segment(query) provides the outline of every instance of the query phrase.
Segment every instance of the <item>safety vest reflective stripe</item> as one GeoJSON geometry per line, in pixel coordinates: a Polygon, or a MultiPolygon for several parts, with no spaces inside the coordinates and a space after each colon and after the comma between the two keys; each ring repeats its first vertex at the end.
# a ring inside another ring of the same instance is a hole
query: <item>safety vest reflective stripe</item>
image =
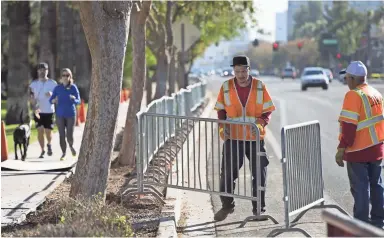
{"type": "Polygon", "coordinates": [[[220,103],[221,102],[216,102],[215,109],[218,110],[224,110],[225,109],[224,104],[220,103]]]}
{"type": "Polygon", "coordinates": [[[340,114],[341,117],[343,117],[354,120],[358,121],[359,117],[359,114],[355,112],[344,110],[342,110],[340,114]]]}
{"type": "Polygon", "coordinates": [[[263,104],[263,91],[262,82],[260,81],[258,81],[257,88],[257,99],[256,103],[259,104],[263,104]]]}
{"type": "Polygon", "coordinates": [[[224,101],[225,105],[230,106],[231,104],[229,93],[229,81],[225,81],[223,85],[224,95],[224,101]]]}
{"type": "Polygon", "coordinates": [[[384,115],[378,115],[378,116],[362,121],[358,123],[357,127],[357,131],[361,130],[367,127],[375,124],[379,122],[384,120],[384,115]]]}
{"type": "Polygon", "coordinates": [[[245,116],[247,117],[243,117],[229,118],[229,116],[226,120],[228,121],[237,122],[251,122],[255,123],[256,122],[256,118],[255,117],[245,116]]]}
{"type": "Polygon", "coordinates": [[[263,110],[265,110],[273,106],[274,106],[272,101],[268,101],[270,102],[265,102],[263,105],[263,110]]]}
{"type": "MultiPolygon", "coordinates": [[[[367,118],[365,121],[371,120],[375,118],[377,117],[372,118],[371,106],[369,102],[369,100],[365,93],[361,90],[356,90],[359,94],[362,99],[365,113],[367,118]]],[[[371,123],[368,128],[369,128],[370,136],[374,145],[378,144],[379,142],[378,138],[377,137],[375,129],[374,124],[371,123]]],[[[362,122],[358,123],[359,124],[362,122]]]]}

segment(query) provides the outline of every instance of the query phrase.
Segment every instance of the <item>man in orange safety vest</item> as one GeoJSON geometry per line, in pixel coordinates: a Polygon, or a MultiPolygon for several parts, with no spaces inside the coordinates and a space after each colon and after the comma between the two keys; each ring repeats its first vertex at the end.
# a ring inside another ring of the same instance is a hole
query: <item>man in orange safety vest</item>
{"type": "MultiPolygon", "coordinates": [[[[235,182],[238,177],[239,170],[242,166],[244,161],[244,154],[250,160],[252,176],[253,197],[256,197],[257,193],[256,178],[257,172],[261,173],[261,186],[266,187],[267,166],[269,163],[267,156],[260,156],[260,168],[256,168],[256,151],[266,152],[264,142],[265,132],[264,128],[269,122],[271,113],[276,109],[265,85],[261,80],[254,78],[249,74],[250,70],[250,61],[248,57],[244,56],[237,56],[233,58],[233,64],[231,65],[234,69],[235,77],[224,82],[219,92],[215,108],[218,112],[218,118],[221,120],[226,120],[230,122],[249,122],[257,124],[260,132],[260,138],[256,138],[255,128],[252,130],[250,126],[245,126],[238,124],[232,124],[220,125],[220,135],[224,142],[223,146],[222,165],[220,177],[220,192],[233,193],[235,188],[235,182]],[[256,148],[256,139],[260,139],[260,148],[256,148]],[[229,166],[231,164],[237,166],[229,166]]],[[[222,208],[215,215],[215,220],[224,220],[228,215],[234,211],[234,198],[229,196],[221,196],[222,208]]],[[[265,212],[265,191],[261,191],[261,209],[260,214],[265,212]]],[[[253,213],[257,215],[257,202],[252,200],[253,209],[253,213]]]]}
{"type": "Polygon", "coordinates": [[[347,161],[347,171],[350,183],[351,190],[354,200],[354,204],[353,213],[355,218],[370,223],[375,226],[382,228],[384,224],[384,187],[383,178],[384,136],[383,98],[380,92],[368,84],[366,80],[367,74],[367,67],[360,61],[352,61],[346,70],[340,72],[340,74],[345,74],[345,79],[350,90],[346,93],[339,119],[340,125],[339,144],[336,156],[336,162],[339,166],[344,167],[344,161],[347,161]],[[370,202],[372,206],[369,218],[369,206],[370,202]]]}

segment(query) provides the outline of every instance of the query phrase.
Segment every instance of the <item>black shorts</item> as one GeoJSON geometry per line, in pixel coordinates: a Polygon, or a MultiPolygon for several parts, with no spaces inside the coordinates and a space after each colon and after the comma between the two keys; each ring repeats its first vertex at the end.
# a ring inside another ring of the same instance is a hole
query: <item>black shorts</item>
{"type": "Polygon", "coordinates": [[[40,117],[40,119],[38,119],[34,114],[34,120],[36,124],[36,128],[42,127],[42,126],[46,129],[50,129],[51,131],[54,127],[53,113],[39,113],[40,117]]]}

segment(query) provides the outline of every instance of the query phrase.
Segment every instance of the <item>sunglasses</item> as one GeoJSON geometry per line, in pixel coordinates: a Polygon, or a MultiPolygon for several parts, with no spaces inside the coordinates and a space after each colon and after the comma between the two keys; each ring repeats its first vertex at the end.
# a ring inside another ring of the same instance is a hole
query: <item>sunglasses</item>
{"type": "Polygon", "coordinates": [[[62,74],[62,77],[70,77],[70,75],[68,74],[62,74]]]}

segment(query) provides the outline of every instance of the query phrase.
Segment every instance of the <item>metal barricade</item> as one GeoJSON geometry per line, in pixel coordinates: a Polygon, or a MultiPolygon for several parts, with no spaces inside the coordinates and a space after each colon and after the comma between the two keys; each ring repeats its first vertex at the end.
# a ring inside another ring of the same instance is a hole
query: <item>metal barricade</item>
{"type": "MultiPolygon", "coordinates": [[[[138,193],[150,193],[160,198],[163,194],[154,187],[188,190],[229,197],[245,199],[257,202],[257,214],[246,218],[242,225],[251,220],[270,219],[277,225],[277,221],[272,217],[261,213],[261,193],[266,190],[261,184],[261,157],[267,154],[260,150],[260,132],[255,123],[233,122],[222,120],[152,113],[140,113],[138,146],[137,173],[138,193]],[[253,131],[255,139],[251,141],[247,140],[227,140],[221,149],[222,142],[219,131],[219,124],[229,128],[228,138],[233,138],[231,133],[239,134],[253,131]],[[178,134],[186,134],[185,142],[178,143],[178,134]],[[172,162],[164,158],[164,152],[174,155],[172,162]],[[159,145],[163,145],[162,150],[153,150],[159,145]],[[249,163],[246,163],[245,156],[247,156],[249,163]],[[233,126],[235,132],[231,131],[233,126]],[[150,151],[157,151],[155,154],[150,151]]],[[[196,105],[201,102],[195,101],[196,105]]]]}
{"type": "Polygon", "coordinates": [[[322,214],[323,218],[327,224],[327,236],[330,237],[384,237],[384,230],[373,226],[369,224],[350,217],[343,214],[325,210],[322,214]]]}
{"type": "MultiPolygon", "coordinates": [[[[148,165],[163,146],[171,139],[178,128],[182,128],[181,124],[168,125],[167,119],[161,118],[154,124],[148,124],[148,131],[151,133],[143,134],[139,131],[142,115],[146,113],[151,113],[169,115],[177,115],[182,116],[191,115],[191,113],[204,103],[206,96],[206,81],[201,82],[190,86],[186,89],[182,89],[178,92],[171,95],[171,97],[165,96],[159,99],[152,101],[147,107],[136,114],[136,132],[135,134],[137,138],[136,143],[136,161],[140,161],[141,156],[139,148],[141,148],[140,139],[147,141],[146,159],[145,163],[137,164],[136,172],[144,174],[148,170],[148,165]],[[164,131],[171,132],[165,135],[164,131]],[[201,93],[196,93],[195,91],[199,91],[201,93]]],[[[129,188],[121,194],[122,195],[136,191],[140,193],[148,192],[160,198],[161,194],[153,192],[143,187],[142,177],[137,176],[137,181],[133,184],[138,187],[132,190],[132,186],[128,186],[129,188]]],[[[159,174],[164,172],[157,170],[159,174]]]]}
{"type": "Polygon", "coordinates": [[[296,223],[308,210],[318,208],[334,208],[345,214],[347,214],[343,209],[336,205],[325,205],[323,176],[322,171],[321,140],[320,129],[320,125],[318,121],[307,122],[283,127],[281,131],[282,162],[284,194],[285,228],[274,229],[268,236],[275,236],[287,231],[291,231],[300,232],[307,236],[311,236],[306,231],[300,228],[295,228],[296,223]],[[293,215],[298,215],[294,220],[290,220],[293,215]]]}

